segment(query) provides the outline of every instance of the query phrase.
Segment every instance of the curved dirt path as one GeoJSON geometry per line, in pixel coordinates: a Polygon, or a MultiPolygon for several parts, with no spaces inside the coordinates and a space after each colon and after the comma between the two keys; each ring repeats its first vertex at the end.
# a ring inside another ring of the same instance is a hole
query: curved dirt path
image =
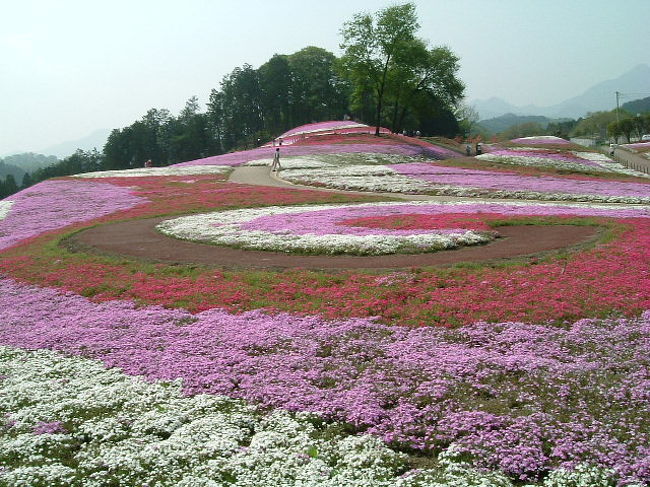
{"type": "Polygon", "coordinates": [[[500,227],[498,231],[503,237],[485,245],[421,254],[402,254],[383,256],[316,256],[289,254],[274,252],[242,250],[180,240],[165,236],[155,230],[155,225],[166,218],[154,218],[101,225],[80,232],[68,239],[65,245],[72,250],[124,256],[150,261],[183,264],[197,264],[233,268],[297,268],[320,269],[380,269],[451,265],[461,262],[474,262],[505,259],[557,250],[591,241],[600,234],[600,228],[591,226],[552,225],[548,226],[512,226],[500,227]]]}

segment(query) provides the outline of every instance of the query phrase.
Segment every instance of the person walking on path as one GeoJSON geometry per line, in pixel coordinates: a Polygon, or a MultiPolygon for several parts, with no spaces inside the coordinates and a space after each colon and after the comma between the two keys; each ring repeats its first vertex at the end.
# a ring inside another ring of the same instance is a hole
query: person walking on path
{"type": "Polygon", "coordinates": [[[280,160],[280,149],[279,147],[275,150],[271,167],[271,172],[275,172],[280,170],[281,169],[280,160]]]}

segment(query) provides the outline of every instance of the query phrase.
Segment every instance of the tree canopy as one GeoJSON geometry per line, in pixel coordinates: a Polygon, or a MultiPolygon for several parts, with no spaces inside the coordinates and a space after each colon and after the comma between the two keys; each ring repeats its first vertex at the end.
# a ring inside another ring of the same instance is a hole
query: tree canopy
{"type": "Polygon", "coordinates": [[[396,132],[401,130],[410,115],[412,125],[421,125],[432,115],[431,111],[418,110],[422,105],[435,108],[434,113],[451,112],[464,93],[464,85],[457,77],[459,59],[447,47],[441,46],[429,49],[426,42],[415,35],[419,28],[414,3],[386,7],[375,14],[356,14],[352,21],[345,23],[341,32],[343,39],[341,46],[344,52],[339,65],[342,76],[352,85],[351,104],[352,110],[368,121],[372,115],[376,136],[383,123],[396,132]]]}

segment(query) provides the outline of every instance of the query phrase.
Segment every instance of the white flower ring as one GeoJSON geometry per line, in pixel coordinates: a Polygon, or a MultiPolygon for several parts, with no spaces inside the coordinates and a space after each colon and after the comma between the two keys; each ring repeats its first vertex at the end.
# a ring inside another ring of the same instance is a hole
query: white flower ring
{"type": "Polygon", "coordinates": [[[493,231],[452,226],[432,229],[419,228],[411,229],[372,228],[355,224],[355,220],[377,217],[402,217],[408,215],[438,216],[444,221],[445,215],[461,213],[474,216],[486,213],[508,216],[548,215],[603,216],[638,216],[642,210],[600,206],[566,206],[546,204],[509,204],[441,202],[410,202],[406,203],[376,203],[345,205],[323,205],[284,207],[271,207],[235,210],[187,216],[162,222],[156,227],[163,234],[180,239],[257,250],[326,254],[380,255],[387,254],[428,252],[490,242],[498,235],[493,231]]]}

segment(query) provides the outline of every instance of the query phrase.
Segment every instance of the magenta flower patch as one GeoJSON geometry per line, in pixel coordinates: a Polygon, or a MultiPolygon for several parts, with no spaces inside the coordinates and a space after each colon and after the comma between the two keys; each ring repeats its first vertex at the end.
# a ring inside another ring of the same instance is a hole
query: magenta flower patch
{"type": "Polygon", "coordinates": [[[183,379],[187,394],[211,393],[243,398],[266,406],[317,412],[349,422],[359,430],[382,436],[386,441],[418,449],[439,451],[451,445],[476,466],[498,469],[516,477],[531,478],[558,467],[570,467],[583,463],[614,469],[622,479],[650,482],[647,446],[650,442],[649,386],[647,357],[650,353],[650,311],[638,319],[582,320],[560,328],[520,323],[475,324],[461,329],[391,327],[366,319],[335,321],[286,314],[270,315],[257,311],[234,315],[216,309],[193,315],[184,311],[152,307],[139,308],[128,302],[93,303],[82,297],[21,284],[5,278],[0,283],[0,305],[5,311],[0,319],[0,344],[31,349],[45,348],[97,358],[128,373],[156,380],[183,379]]]}
{"type": "Polygon", "coordinates": [[[89,220],[133,207],[148,202],[146,198],[136,196],[127,188],[104,183],[81,181],[57,180],[47,180],[11,196],[12,205],[4,218],[0,220],[0,250],[14,245],[22,240],[53,230],[62,228],[71,224],[89,220]]]}

